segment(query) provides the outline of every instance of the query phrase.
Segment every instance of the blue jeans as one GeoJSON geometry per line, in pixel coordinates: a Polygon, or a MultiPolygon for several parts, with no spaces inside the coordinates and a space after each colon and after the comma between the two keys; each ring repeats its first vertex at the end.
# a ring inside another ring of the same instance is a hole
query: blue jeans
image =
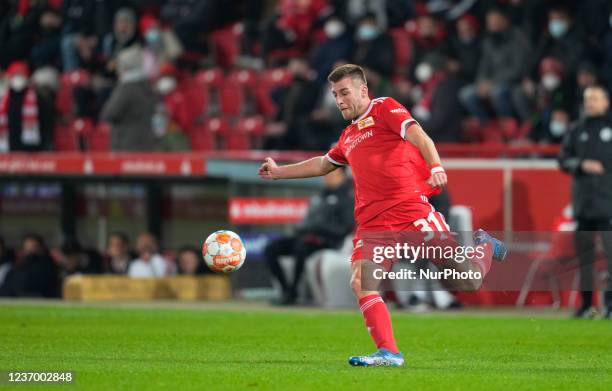
{"type": "MultiPolygon", "coordinates": [[[[471,115],[477,117],[480,121],[485,122],[491,117],[486,107],[486,103],[478,94],[478,89],[477,84],[471,84],[462,88],[459,93],[459,97],[462,103],[471,115]]],[[[505,85],[497,84],[492,87],[490,98],[490,102],[497,117],[512,117],[513,115],[511,91],[509,87],[505,85]]]]}

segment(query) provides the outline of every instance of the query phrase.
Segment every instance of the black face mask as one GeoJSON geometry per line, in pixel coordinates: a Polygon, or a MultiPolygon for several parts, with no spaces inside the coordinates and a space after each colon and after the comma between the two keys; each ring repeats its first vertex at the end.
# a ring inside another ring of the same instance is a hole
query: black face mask
{"type": "Polygon", "coordinates": [[[493,32],[489,33],[490,36],[492,40],[495,44],[499,44],[504,42],[505,34],[502,30],[501,32],[493,32]]]}

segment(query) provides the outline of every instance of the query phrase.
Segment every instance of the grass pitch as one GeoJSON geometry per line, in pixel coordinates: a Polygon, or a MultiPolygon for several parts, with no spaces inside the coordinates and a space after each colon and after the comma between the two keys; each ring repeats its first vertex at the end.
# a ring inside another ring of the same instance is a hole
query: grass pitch
{"type": "Polygon", "coordinates": [[[393,312],[396,337],[408,361],[404,368],[355,368],[347,365],[348,355],[375,351],[357,310],[340,312],[311,310],[293,310],[281,311],[244,307],[225,310],[220,305],[215,308],[194,306],[188,307],[97,306],[54,304],[36,305],[0,302],[0,370],[76,371],[76,382],[72,385],[18,385],[14,389],[154,390],[159,389],[188,390],[244,389],[251,390],[426,390],[612,390],[612,322],[570,320],[561,318],[431,314],[415,315],[393,312]]]}

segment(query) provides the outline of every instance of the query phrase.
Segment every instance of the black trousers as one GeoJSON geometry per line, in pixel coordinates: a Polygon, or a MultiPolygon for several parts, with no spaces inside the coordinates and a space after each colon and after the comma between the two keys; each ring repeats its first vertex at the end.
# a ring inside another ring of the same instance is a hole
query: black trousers
{"type": "Polygon", "coordinates": [[[317,250],[330,247],[326,241],[315,241],[300,237],[291,236],[275,240],[267,245],[265,252],[265,256],[267,264],[272,275],[279,281],[284,293],[290,292],[295,293],[298,284],[303,273],[306,258],[317,250]],[[288,281],[288,278],[283,271],[280,264],[280,256],[292,255],[295,259],[294,278],[292,282],[288,281]]]}
{"type": "MultiPolygon", "coordinates": [[[[593,278],[593,267],[597,254],[596,254],[595,241],[598,234],[601,238],[601,241],[607,258],[608,276],[612,276],[612,219],[608,218],[600,219],[589,219],[577,218],[578,226],[574,237],[576,250],[580,263],[580,286],[583,302],[583,306],[592,306],[593,278]]],[[[612,306],[612,289],[610,280],[609,280],[605,299],[608,306],[612,306]]]]}

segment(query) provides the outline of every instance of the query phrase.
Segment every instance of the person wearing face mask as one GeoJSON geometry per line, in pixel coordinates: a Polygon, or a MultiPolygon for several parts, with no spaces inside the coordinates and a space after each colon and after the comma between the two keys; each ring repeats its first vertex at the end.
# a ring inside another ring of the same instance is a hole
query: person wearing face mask
{"type": "Polygon", "coordinates": [[[25,62],[14,62],[7,69],[5,76],[8,80],[8,88],[0,100],[0,152],[17,151],[37,151],[49,149],[53,131],[53,102],[45,99],[38,94],[35,88],[30,85],[29,74],[29,68],[25,62]]]}
{"type": "Polygon", "coordinates": [[[141,17],[140,22],[140,29],[144,43],[144,69],[148,77],[152,79],[158,77],[161,64],[168,62],[172,62],[182,54],[183,50],[181,43],[171,29],[164,28],[158,19],[152,15],[146,14],[141,17]]]}
{"type": "Polygon", "coordinates": [[[419,16],[412,28],[409,32],[412,38],[412,58],[409,70],[409,75],[415,75],[416,68],[430,53],[448,53],[449,49],[447,44],[446,33],[444,26],[437,18],[432,15],[427,14],[419,16]]]}
{"type": "Polygon", "coordinates": [[[310,65],[317,75],[316,80],[321,86],[326,83],[325,77],[331,70],[336,62],[340,60],[345,60],[351,57],[354,43],[352,35],[345,22],[336,16],[332,16],[325,22],[323,30],[326,39],[321,43],[313,48],[310,54],[309,59],[310,65]]]}
{"type": "Polygon", "coordinates": [[[143,70],[142,50],[137,47],[132,47],[121,52],[118,57],[119,82],[106,102],[100,115],[101,120],[107,122],[111,125],[111,151],[146,151],[155,149],[156,142],[152,127],[152,121],[156,103],[156,96],[143,70]]]}
{"type": "Polygon", "coordinates": [[[380,84],[381,79],[391,77],[393,72],[395,51],[392,39],[386,32],[381,29],[374,14],[367,14],[359,23],[356,29],[355,36],[356,45],[353,56],[352,62],[360,64],[366,71],[373,87],[376,88],[376,84],[380,84]]]}
{"type": "Polygon", "coordinates": [[[564,77],[565,71],[563,64],[557,58],[549,57],[543,59],[539,66],[539,81],[537,85],[524,82],[513,89],[513,102],[520,119],[525,123],[530,124],[532,129],[529,135],[530,139],[537,142],[559,142],[563,136],[558,121],[551,129],[551,118],[554,111],[562,112],[567,116],[571,113],[573,104],[575,100],[574,89],[570,82],[564,77]]]}
{"type": "Polygon", "coordinates": [[[447,57],[437,53],[431,53],[416,68],[416,78],[419,83],[414,90],[418,92],[411,110],[414,117],[420,124],[428,129],[428,133],[435,142],[459,142],[459,130],[461,126],[462,112],[458,99],[459,83],[458,79],[447,71],[447,57]]]}
{"type": "Polygon", "coordinates": [[[533,69],[536,71],[540,61],[544,58],[549,57],[553,57],[559,60],[563,65],[565,70],[565,74],[570,75],[575,73],[580,62],[586,55],[584,40],[580,33],[575,27],[569,10],[563,6],[558,6],[551,9],[548,13],[548,21],[546,33],[542,34],[537,49],[533,69]]]}
{"type": "Polygon", "coordinates": [[[478,68],[476,83],[463,87],[460,92],[461,101],[471,115],[477,118],[481,124],[485,124],[491,117],[485,102],[490,102],[496,116],[503,120],[512,118],[514,114],[511,97],[511,89],[525,76],[527,69],[525,58],[529,55],[530,45],[524,34],[519,30],[511,26],[502,8],[491,8],[486,15],[487,35],[484,40],[482,54],[478,68]]]}
{"type": "MultiPolygon", "coordinates": [[[[599,234],[608,261],[608,275],[612,275],[612,118],[609,111],[610,103],[608,92],[605,88],[596,85],[586,89],[584,93],[584,115],[565,136],[558,160],[561,169],[572,176],[572,207],[578,224],[574,241],[577,255],[580,261],[580,286],[582,298],[582,305],[573,316],[579,318],[590,318],[594,314],[593,301],[593,264],[597,255],[595,237],[599,234]]],[[[612,308],[612,280],[608,278],[605,300],[606,306],[604,316],[610,320],[612,308]]]]}

